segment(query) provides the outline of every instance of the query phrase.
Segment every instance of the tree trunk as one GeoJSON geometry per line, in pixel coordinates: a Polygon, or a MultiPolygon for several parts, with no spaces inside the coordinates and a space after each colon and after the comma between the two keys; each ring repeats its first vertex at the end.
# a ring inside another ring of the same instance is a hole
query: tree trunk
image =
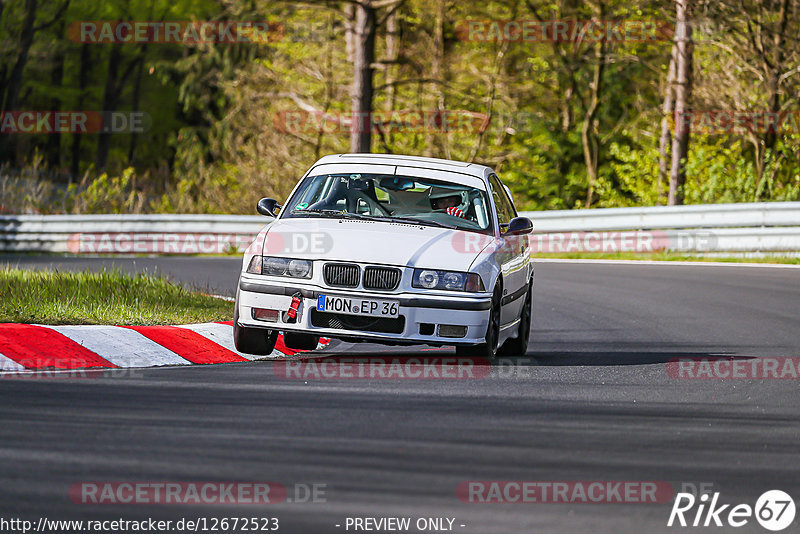
{"type": "MultiPolygon", "coordinates": [[[[767,84],[769,104],[769,112],[773,114],[779,113],[781,108],[780,91],[780,80],[783,73],[783,67],[786,36],[786,29],[789,16],[789,0],[782,0],[780,10],[778,16],[778,27],[773,36],[773,46],[771,62],[772,64],[769,70],[767,84]]],[[[773,148],[777,139],[777,133],[773,124],[768,129],[765,136],[765,147],[769,149],[773,148]]]]}
{"type": "Polygon", "coordinates": [[[352,63],[354,62],[355,41],[356,43],[355,20],[356,15],[355,8],[355,4],[348,2],[344,5],[345,21],[345,39],[347,60],[352,63]]]}
{"type": "Polygon", "coordinates": [[[355,21],[353,29],[354,48],[353,53],[353,61],[354,75],[351,94],[352,108],[352,122],[350,136],[350,151],[354,153],[367,153],[371,151],[371,139],[372,135],[371,114],[374,89],[373,84],[373,66],[375,59],[376,14],[375,9],[372,5],[372,0],[361,0],[355,4],[355,21]]]}
{"type": "Polygon", "coordinates": [[[5,111],[12,111],[17,109],[19,94],[22,84],[22,75],[28,60],[29,52],[32,45],[35,32],[35,23],[38,0],[25,0],[25,15],[22,30],[20,36],[20,51],[16,61],[10,73],[6,88],[3,109],[5,111]]]}
{"type": "MultiPolygon", "coordinates": [[[[38,0],[25,0],[25,14],[19,43],[20,51],[8,77],[2,109],[4,111],[13,111],[17,109],[20,90],[22,86],[23,73],[28,60],[29,52],[32,45],[35,32],[35,23],[38,0]]],[[[7,134],[0,134],[0,160],[7,161],[14,157],[12,137],[7,134]]]]}
{"type": "MultiPolygon", "coordinates": [[[[134,85],[132,109],[133,114],[139,112],[141,97],[141,93],[145,63],[148,49],[148,42],[143,42],[140,47],[140,55],[134,85]]],[[[131,134],[128,157],[128,166],[133,165],[135,160],[135,156],[138,140],[138,135],[134,130],[131,134]]],[[[151,0],[148,19],[152,21],[155,5],[155,0],[151,0]]]]}
{"type": "MultiPolygon", "coordinates": [[[[433,45],[431,65],[431,77],[434,81],[431,85],[433,100],[432,111],[438,114],[437,120],[432,122],[437,127],[444,124],[444,119],[442,115],[446,108],[445,97],[442,84],[444,68],[444,26],[446,15],[446,9],[445,0],[436,0],[436,10],[433,31],[433,45]]],[[[426,156],[441,157],[448,157],[447,143],[448,135],[442,130],[427,131],[424,152],[426,156]]]]}
{"type": "MultiPolygon", "coordinates": [[[[80,49],[79,86],[79,94],[78,98],[77,109],[82,109],[85,101],[85,94],[88,83],[88,80],[91,68],[91,44],[83,43],[80,49]]],[[[77,178],[80,172],[81,152],[81,146],[83,135],[75,133],[72,136],[70,173],[72,178],[77,178]]]]}
{"type": "MultiPolygon", "coordinates": [[[[132,108],[132,113],[138,113],[139,111],[141,98],[141,88],[143,81],[144,68],[145,64],[145,59],[147,51],[147,44],[142,45],[141,59],[137,67],[136,78],[134,88],[132,108]]],[[[132,131],[130,141],[128,159],[128,164],[133,166],[135,159],[135,153],[137,146],[138,134],[132,131]]]]}
{"type": "Polygon", "coordinates": [[[563,134],[568,134],[572,128],[574,118],[572,101],[576,91],[576,85],[577,85],[574,73],[571,66],[567,67],[568,73],[567,81],[561,86],[565,88],[559,92],[564,95],[560,102],[561,110],[561,130],[563,134]]]}
{"type": "MultiPolygon", "coordinates": [[[[389,112],[393,111],[396,99],[396,89],[395,85],[398,68],[397,63],[400,56],[400,31],[398,20],[397,12],[393,10],[387,15],[386,22],[385,41],[387,62],[384,72],[386,90],[385,91],[384,109],[389,112]]],[[[391,152],[391,147],[394,142],[393,132],[391,130],[381,133],[380,139],[383,149],[387,152],[391,152]]]]}
{"type": "Polygon", "coordinates": [[[386,20],[386,34],[385,38],[386,52],[388,63],[385,76],[386,82],[386,90],[385,109],[391,112],[394,108],[396,95],[395,80],[395,72],[397,68],[396,64],[399,58],[399,27],[397,19],[397,13],[393,11],[388,16],[386,20]]]}
{"type": "MultiPolygon", "coordinates": [[[[119,44],[113,44],[109,56],[102,110],[105,115],[116,110],[118,98],[118,85],[119,67],[122,57],[119,44]]],[[[97,171],[101,172],[105,170],[107,166],[111,140],[111,132],[107,130],[107,124],[104,124],[104,129],[99,135],[98,140],[96,160],[96,167],[97,171]]]]}
{"type": "Polygon", "coordinates": [[[684,203],[684,187],[686,179],[686,163],[690,138],[690,131],[691,121],[688,115],[692,88],[692,64],[693,60],[692,39],[692,28],[688,21],[689,17],[690,0],[676,0],[676,7],[677,13],[676,22],[675,45],[677,50],[675,98],[675,110],[676,124],[674,130],[672,145],[672,157],[670,177],[670,185],[668,205],[680,205],[684,203]]]}
{"type": "MultiPolygon", "coordinates": [[[[602,90],[602,82],[606,60],[606,43],[600,39],[595,46],[595,63],[591,88],[590,101],[585,113],[582,129],[582,143],[585,163],[587,170],[588,186],[585,206],[590,208],[594,200],[594,189],[598,176],[598,143],[595,130],[595,123],[599,107],[599,101],[602,90]]],[[[600,2],[597,8],[597,20],[603,20],[605,9],[604,3],[600,2]]]]}
{"type": "Polygon", "coordinates": [[[657,204],[660,205],[663,192],[663,184],[668,180],[669,166],[669,157],[670,143],[672,134],[671,127],[671,123],[673,119],[675,96],[675,87],[676,58],[677,48],[673,46],[670,60],[663,104],[662,109],[661,132],[659,143],[659,171],[657,187],[657,204]]]}
{"type": "MultiPolygon", "coordinates": [[[[5,94],[6,84],[7,64],[4,62],[0,68],[0,111],[3,107],[4,98],[5,94]]],[[[0,21],[2,21],[2,16],[4,11],[5,5],[5,0],[0,0],[0,21]]]]}
{"type": "MultiPolygon", "coordinates": [[[[50,102],[50,111],[60,111],[62,108],[62,101],[60,97],[63,80],[65,55],[65,49],[60,42],[55,44],[55,56],[53,62],[53,68],[51,72],[51,85],[53,89],[53,95],[50,102]]],[[[47,142],[46,151],[48,159],[48,163],[51,169],[60,167],[61,163],[61,145],[62,135],[58,130],[49,135],[47,142]]],[[[64,35],[65,23],[63,18],[58,27],[57,34],[60,38],[64,35]]]]}

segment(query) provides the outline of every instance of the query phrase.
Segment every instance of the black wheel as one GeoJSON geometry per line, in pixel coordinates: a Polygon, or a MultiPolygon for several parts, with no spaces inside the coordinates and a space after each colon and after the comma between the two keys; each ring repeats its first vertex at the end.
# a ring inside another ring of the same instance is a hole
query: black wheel
{"type": "Polygon", "coordinates": [[[496,358],[498,350],[498,342],[500,331],[500,318],[502,293],[499,285],[495,285],[489,317],[489,322],[485,339],[485,342],[477,345],[456,346],[456,357],[477,358],[484,358],[492,361],[496,358]]]}
{"type": "Polygon", "coordinates": [[[276,344],[278,332],[264,329],[243,327],[239,325],[238,321],[239,317],[238,294],[235,302],[234,321],[234,330],[233,334],[235,347],[240,352],[253,355],[268,355],[272,353],[276,344]]]}
{"type": "Polygon", "coordinates": [[[313,350],[317,348],[320,338],[320,337],[309,334],[290,332],[284,332],[284,343],[288,348],[296,350],[313,350]]]}
{"type": "Polygon", "coordinates": [[[524,303],[521,313],[518,334],[516,338],[508,340],[501,348],[498,353],[503,356],[525,356],[529,342],[532,316],[532,302],[533,284],[529,284],[524,303]]]}

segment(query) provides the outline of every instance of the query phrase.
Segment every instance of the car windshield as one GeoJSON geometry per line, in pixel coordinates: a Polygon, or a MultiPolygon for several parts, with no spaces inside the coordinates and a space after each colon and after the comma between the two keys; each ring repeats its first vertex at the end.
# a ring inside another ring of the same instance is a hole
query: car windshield
{"type": "Polygon", "coordinates": [[[284,208],[282,217],[322,217],[365,218],[390,222],[408,222],[485,233],[489,233],[491,228],[491,218],[485,191],[466,185],[425,178],[390,175],[364,174],[327,174],[307,177],[284,208]]]}

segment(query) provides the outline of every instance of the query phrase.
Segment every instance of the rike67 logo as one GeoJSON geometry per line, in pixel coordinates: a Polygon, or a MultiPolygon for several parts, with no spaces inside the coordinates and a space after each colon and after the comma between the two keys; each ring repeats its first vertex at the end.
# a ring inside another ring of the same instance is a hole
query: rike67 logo
{"type": "Polygon", "coordinates": [[[667,526],[694,527],[727,526],[738,528],[746,525],[754,518],[765,529],[776,532],[784,530],[793,523],[796,512],[795,504],[792,498],[786,493],[780,490],[771,490],[762,494],[757,500],[754,507],[747,504],[739,504],[735,505],[719,503],[720,492],[716,492],[711,496],[703,494],[698,497],[690,493],[677,493],[668,521],[667,526]]]}

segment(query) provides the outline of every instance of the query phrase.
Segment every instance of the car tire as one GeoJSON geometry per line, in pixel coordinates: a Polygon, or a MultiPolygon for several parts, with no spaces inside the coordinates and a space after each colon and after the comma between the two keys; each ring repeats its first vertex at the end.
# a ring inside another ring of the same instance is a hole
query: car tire
{"type": "Polygon", "coordinates": [[[277,331],[255,328],[244,327],[239,325],[239,316],[238,293],[237,294],[233,322],[234,323],[233,330],[234,345],[238,351],[247,354],[263,356],[270,355],[274,350],[278,335],[277,331]]]}
{"type": "Polygon", "coordinates": [[[498,352],[501,356],[520,357],[526,355],[529,341],[532,318],[532,303],[533,283],[528,285],[525,298],[525,302],[521,311],[519,328],[517,337],[509,340],[504,344],[498,352]]]}
{"type": "Polygon", "coordinates": [[[287,347],[294,350],[310,351],[316,349],[319,343],[320,337],[309,334],[290,332],[284,332],[284,342],[287,347]]]}
{"type": "Polygon", "coordinates": [[[472,358],[484,358],[489,360],[490,362],[495,360],[498,352],[498,342],[500,331],[500,320],[502,293],[499,284],[495,286],[490,309],[489,320],[484,343],[476,345],[464,345],[456,346],[456,353],[457,357],[472,358]]]}

